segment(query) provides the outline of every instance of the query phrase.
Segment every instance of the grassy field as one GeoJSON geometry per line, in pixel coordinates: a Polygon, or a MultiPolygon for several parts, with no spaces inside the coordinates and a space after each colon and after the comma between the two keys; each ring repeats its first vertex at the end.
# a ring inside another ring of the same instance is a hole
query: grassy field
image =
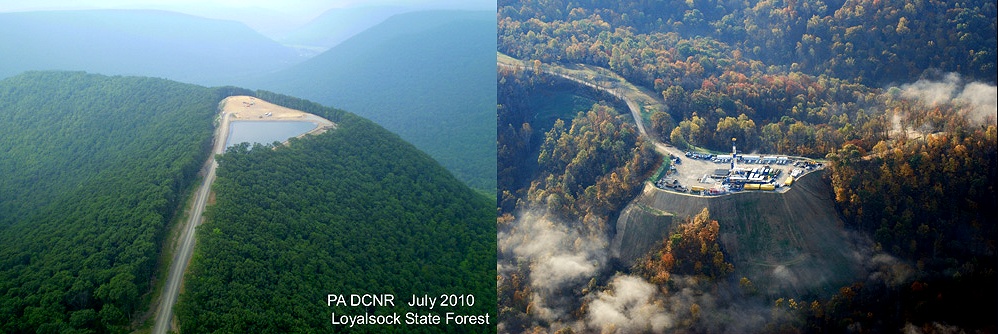
{"type": "Polygon", "coordinates": [[[575,94],[566,87],[554,87],[554,89],[540,91],[533,95],[529,104],[535,107],[535,122],[531,122],[536,125],[535,129],[539,131],[545,132],[549,130],[557,119],[563,120],[567,124],[575,117],[576,113],[590,110],[597,101],[589,97],[575,94]]]}

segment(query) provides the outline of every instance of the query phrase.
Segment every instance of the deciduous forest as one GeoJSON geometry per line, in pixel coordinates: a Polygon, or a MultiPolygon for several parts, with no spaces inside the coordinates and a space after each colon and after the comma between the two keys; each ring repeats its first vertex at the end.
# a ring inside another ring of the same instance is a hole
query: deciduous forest
{"type": "MultiPolygon", "coordinates": [[[[500,246],[500,259],[509,259],[508,267],[500,267],[500,312],[507,330],[652,330],[656,328],[684,328],[694,331],[730,330],[737,327],[711,327],[691,309],[664,309],[672,321],[640,317],[627,311],[647,306],[646,315],[662,310],[640,298],[617,312],[645,328],[602,327],[595,311],[621,300],[624,286],[645,292],[627,273],[638,274],[664,291],[708,289],[710,285],[690,284],[687,275],[716,278],[740,287],[726,297],[765,301],[769,310],[756,331],[881,331],[951,329],[994,331],[998,301],[995,283],[998,204],[995,194],[996,116],[996,6],[994,2],[769,0],[750,3],[735,1],[582,1],[499,1],[498,51],[530,63],[583,64],[605,68],[658,95],[665,108],[645,116],[649,135],[682,149],[727,151],[735,137],[741,150],[805,156],[827,161],[835,206],[847,230],[856,232],[872,252],[885,255],[865,264],[872,274],[832,293],[762,295],[747,278],[729,276],[723,264],[724,249],[711,246],[712,225],[699,215],[686,222],[639,266],[622,270],[611,278],[586,264],[600,266],[605,259],[582,244],[601,245],[576,235],[572,226],[597,221],[583,217],[614,217],[622,206],[574,206],[583,198],[613,199],[588,184],[588,174],[608,176],[616,167],[635,171],[628,160],[606,158],[606,165],[588,166],[581,172],[570,169],[594,153],[618,150],[611,140],[592,142],[593,147],[579,145],[571,131],[601,129],[584,123],[605,106],[550,125],[555,131],[538,136],[538,119],[544,119],[530,98],[554,87],[540,72],[500,70],[498,115],[500,246]],[[563,277],[554,288],[540,283],[548,258],[574,259],[575,276],[563,277]],[[555,244],[573,255],[533,252],[524,231],[547,238],[540,230],[569,239],[555,244]],[[693,255],[675,251],[695,236],[703,240],[693,255]],[[566,286],[584,287],[571,293],[578,301],[552,298],[566,286]],[[700,275],[686,272],[683,265],[700,262],[700,275]],[[541,220],[532,213],[541,207],[546,213],[541,220]],[[668,269],[685,272],[678,280],[668,269]],[[692,260],[708,253],[719,257],[692,260]],[[585,152],[569,157],[557,152],[585,152]]],[[[615,182],[623,197],[605,203],[628,203],[637,183],[615,182]]],[[[684,293],[672,293],[661,298],[682,303],[684,293]]],[[[627,133],[629,120],[616,128],[627,133]]]]}
{"type": "MultiPolygon", "coordinates": [[[[219,157],[220,166],[206,223],[198,229],[197,247],[177,310],[183,332],[306,332],[328,330],[330,312],[362,313],[364,309],[335,309],[326,306],[326,294],[396,294],[401,314],[412,309],[401,306],[411,295],[474,294],[474,306],[452,310],[469,315],[495,313],[494,276],[495,243],[490,200],[460,182],[427,155],[381,127],[359,116],[288,96],[233,87],[208,88],[151,78],[102,76],[77,72],[31,72],[0,81],[0,194],[0,332],[118,333],[137,329],[149,305],[169,227],[177,221],[210,150],[218,102],[231,95],[251,95],[287,107],[321,115],[339,126],[325,134],[292,141],[288,147],[238,145],[219,157]]],[[[494,326],[451,326],[440,327],[367,327],[368,332],[434,332],[440,330],[479,332],[494,330],[494,326]]]]}
{"type": "Polygon", "coordinates": [[[495,191],[495,135],[489,122],[493,118],[491,111],[496,95],[492,78],[494,43],[490,38],[495,31],[495,15],[488,11],[422,11],[394,16],[317,56],[291,68],[239,83],[244,86],[255,87],[288,94],[348,110],[378,123],[429,154],[467,184],[476,189],[489,192],[495,191]]]}
{"type": "MultiPolygon", "coordinates": [[[[376,124],[349,113],[308,104],[289,97],[261,96],[269,101],[319,114],[337,123],[337,128],[320,135],[292,140],[287,147],[236,145],[220,156],[214,203],[208,207],[205,224],[198,229],[198,243],[186,280],[186,289],[177,307],[182,332],[324,332],[330,330],[330,313],[358,315],[366,311],[376,314],[427,310],[402,305],[411,295],[474,294],[474,306],[445,310],[471,314],[495,313],[494,268],[495,231],[491,219],[490,200],[461,183],[428,156],[376,124]],[[325,295],[330,294],[395,294],[397,307],[327,307],[325,295]]],[[[363,326],[350,329],[355,332],[489,332],[494,326],[450,326],[363,326]]]]}
{"type": "Polygon", "coordinates": [[[564,283],[581,277],[562,277],[557,268],[568,267],[578,269],[584,275],[592,270],[583,260],[594,252],[589,244],[600,243],[612,228],[610,223],[631,197],[640,192],[642,183],[652,174],[659,161],[648,142],[644,140],[621,107],[604,100],[587,106],[582,104],[552,112],[539,118],[535,113],[544,103],[540,90],[559,91],[565,101],[582,101],[608,97],[592,91],[566,89],[545,75],[520,70],[500,70],[497,77],[498,83],[499,202],[497,223],[499,230],[499,274],[498,279],[499,319],[505,319],[499,331],[520,332],[529,330],[536,312],[551,312],[548,307],[564,304],[582,313],[586,304],[577,299],[588,292],[565,288],[564,283]]]}
{"type": "Polygon", "coordinates": [[[906,3],[899,1],[761,1],[752,6],[738,1],[676,1],[607,3],[600,1],[499,2],[498,50],[518,58],[553,62],[582,63],[608,68],[633,82],[660,91],[671,117],[658,117],[653,126],[657,136],[682,146],[690,145],[722,149],[733,135],[749,150],[778,150],[785,153],[820,157],[850,140],[867,139],[869,148],[885,136],[890,126],[874,88],[911,82],[937,72],[958,72],[968,81],[979,80],[995,84],[996,75],[995,3],[981,1],[962,4],[939,1],[906,3]]]}
{"type": "Polygon", "coordinates": [[[216,92],[207,88],[157,79],[133,77],[111,77],[74,72],[31,72],[0,81],[0,188],[0,331],[11,333],[30,332],[121,332],[128,328],[137,311],[145,306],[142,297],[150,288],[150,282],[167,226],[196,178],[211,144],[212,122],[218,102],[216,92]]]}

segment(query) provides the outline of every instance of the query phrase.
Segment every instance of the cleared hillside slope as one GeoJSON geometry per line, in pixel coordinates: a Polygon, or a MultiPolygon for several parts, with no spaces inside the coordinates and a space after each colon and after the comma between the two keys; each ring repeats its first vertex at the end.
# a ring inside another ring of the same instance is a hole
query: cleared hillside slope
{"type": "Polygon", "coordinates": [[[730,261],[734,264],[736,275],[748,277],[762,292],[793,291],[802,292],[834,289],[853,280],[861,268],[850,237],[843,228],[843,224],[836,211],[830,184],[820,173],[811,173],[801,177],[787,193],[752,191],[717,197],[696,196],[663,191],[650,186],[621,213],[611,251],[623,262],[630,263],[644,254],[665,236],[672,227],[672,215],[678,217],[693,216],[707,207],[712,218],[721,223],[719,240],[730,261]]]}

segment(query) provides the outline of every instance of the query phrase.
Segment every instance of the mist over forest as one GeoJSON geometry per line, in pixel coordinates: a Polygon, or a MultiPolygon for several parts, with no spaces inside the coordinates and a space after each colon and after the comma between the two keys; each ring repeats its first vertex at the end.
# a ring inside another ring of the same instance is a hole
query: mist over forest
{"type": "Polygon", "coordinates": [[[992,2],[896,1],[762,1],[754,3],[721,0],[636,2],[574,1],[499,1],[497,103],[500,332],[603,332],[888,332],[993,331],[998,310],[995,244],[998,219],[994,182],[996,159],[996,6],[992,2]],[[799,180],[784,194],[749,192],[703,197],[659,189],[651,184],[677,163],[657,152],[665,146],[709,154],[731,153],[733,137],[740,153],[787,155],[821,162],[826,167],[799,180]],[[622,99],[636,99],[638,111],[620,105],[622,99]],[[638,116],[648,135],[632,128],[638,116]]]}

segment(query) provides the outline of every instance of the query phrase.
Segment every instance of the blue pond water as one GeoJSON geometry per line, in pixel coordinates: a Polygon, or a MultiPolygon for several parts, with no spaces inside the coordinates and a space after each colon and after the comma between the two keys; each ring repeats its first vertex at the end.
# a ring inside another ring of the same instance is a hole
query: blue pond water
{"type": "Polygon", "coordinates": [[[256,143],[265,144],[270,144],[276,141],[281,142],[285,141],[290,138],[303,134],[317,127],[316,123],[295,121],[232,121],[229,126],[229,134],[226,144],[226,148],[245,142],[252,144],[256,143]]]}

